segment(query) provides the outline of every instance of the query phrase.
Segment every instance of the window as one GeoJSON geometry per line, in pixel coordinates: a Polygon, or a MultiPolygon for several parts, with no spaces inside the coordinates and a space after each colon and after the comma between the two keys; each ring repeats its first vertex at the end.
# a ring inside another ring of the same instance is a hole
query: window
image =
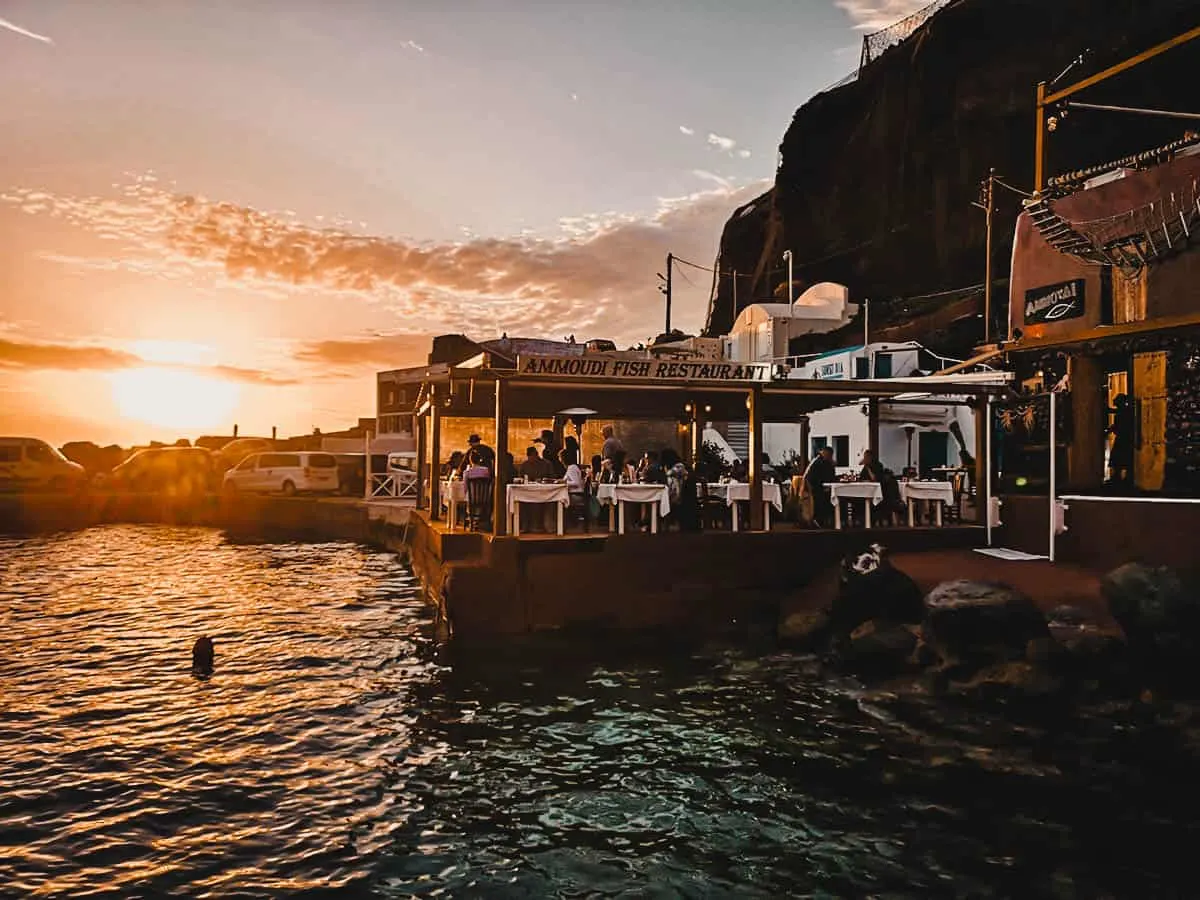
{"type": "Polygon", "coordinates": [[[811,437],[811,457],[815,458],[824,447],[829,446],[828,438],[821,436],[823,437],[811,437]]]}
{"type": "Polygon", "coordinates": [[[336,468],[337,464],[336,458],[330,454],[310,454],[308,457],[308,465],[317,468],[336,468]]]}
{"type": "Polygon", "coordinates": [[[850,448],[849,446],[850,440],[848,435],[833,436],[832,443],[834,451],[834,461],[836,466],[841,467],[846,467],[850,465],[850,448]]]}
{"type": "Polygon", "coordinates": [[[18,463],[21,459],[21,449],[20,445],[4,445],[0,447],[0,463],[18,463]]]}
{"type": "Polygon", "coordinates": [[[855,358],[855,373],[854,377],[857,379],[868,379],[870,376],[870,360],[868,356],[855,358]]]}
{"type": "Polygon", "coordinates": [[[47,463],[54,461],[54,454],[50,447],[44,444],[29,444],[26,448],[26,457],[30,462],[47,463]]]}
{"type": "Polygon", "coordinates": [[[296,468],[300,467],[300,457],[296,454],[263,454],[260,458],[259,468],[281,468],[285,467],[296,468]]]}
{"type": "Polygon", "coordinates": [[[888,378],[892,377],[893,371],[893,354],[889,353],[879,353],[875,355],[875,378],[888,378]]]}
{"type": "Polygon", "coordinates": [[[235,467],[237,471],[251,471],[260,457],[256,455],[252,455],[247,457],[235,467]]]}

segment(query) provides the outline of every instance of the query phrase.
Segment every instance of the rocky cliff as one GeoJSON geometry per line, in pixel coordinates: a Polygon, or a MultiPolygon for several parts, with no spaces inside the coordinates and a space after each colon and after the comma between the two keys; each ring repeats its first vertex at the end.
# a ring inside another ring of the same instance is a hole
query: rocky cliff
{"type": "MultiPolygon", "coordinates": [[[[797,290],[827,279],[849,285],[853,299],[871,298],[872,322],[906,318],[897,299],[981,284],[984,270],[984,214],[972,205],[991,166],[1010,185],[1030,191],[1034,180],[1035,91],[1038,81],[1051,82],[1083,52],[1087,56],[1056,84],[1059,89],[1200,23],[1200,6],[1193,0],[958,0],[937,13],[914,35],[867,66],[855,82],[814,96],[797,111],[781,145],[782,160],[773,190],[733,214],[722,235],[718,268],[722,273],[706,333],[723,334],[744,305],[772,297],[787,280],[782,251],[793,250],[797,290]]],[[[1075,110],[1048,136],[1047,175],[1103,162],[1173,140],[1197,123],[1119,113],[1075,110]]],[[[1187,44],[1074,98],[1096,103],[1196,111],[1200,40],[1187,44]]],[[[1005,280],[1020,196],[1001,189],[997,197],[994,261],[996,280],[1005,280]]],[[[1003,285],[993,319],[1003,321],[1003,285]]]]}

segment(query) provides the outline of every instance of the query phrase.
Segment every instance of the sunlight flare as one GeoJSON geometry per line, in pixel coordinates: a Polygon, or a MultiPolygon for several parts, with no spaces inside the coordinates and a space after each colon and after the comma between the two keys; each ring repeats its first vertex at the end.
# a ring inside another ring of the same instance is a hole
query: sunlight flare
{"type": "Polygon", "coordinates": [[[126,419],[156,426],[190,431],[208,429],[229,423],[240,398],[240,387],[232,382],[191,372],[158,367],[139,367],[109,374],[114,400],[121,416],[126,419]]]}

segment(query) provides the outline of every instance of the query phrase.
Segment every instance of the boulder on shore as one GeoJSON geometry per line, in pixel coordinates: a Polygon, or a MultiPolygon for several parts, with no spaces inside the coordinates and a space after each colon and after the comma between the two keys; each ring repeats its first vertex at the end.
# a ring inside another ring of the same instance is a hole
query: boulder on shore
{"type": "Polygon", "coordinates": [[[1050,634],[1045,618],[1031,599],[1006,585],[962,580],[939,584],[925,599],[926,615],[922,625],[922,639],[940,658],[944,667],[958,666],[977,667],[1027,659],[1031,642],[1039,642],[1034,646],[1043,646],[1050,634]]]}
{"type": "Polygon", "coordinates": [[[871,620],[857,627],[851,634],[836,641],[834,649],[836,663],[840,668],[859,675],[883,677],[905,673],[919,667],[914,657],[918,644],[917,627],[887,621],[871,620]]]}
{"type": "Polygon", "coordinates": [[[1124,632],[1132,660],[1137,667],[1152,671],[1189,672],[1195,668],[1195,658],[1200,649],[1200,597],[1192,580],[1167,567],[1151,567],[1131,562],[1106,574],[1101,581],[1101,591],[1110,613],[1124,632]]]}

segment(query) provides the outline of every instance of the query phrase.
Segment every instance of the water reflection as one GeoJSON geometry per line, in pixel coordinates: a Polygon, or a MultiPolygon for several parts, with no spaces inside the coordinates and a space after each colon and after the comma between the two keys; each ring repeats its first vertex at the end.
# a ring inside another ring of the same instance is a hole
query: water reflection
{"type": "Polygon", "coordinates": [[[230,544],[213,530],[116,527],[39,539],[0,541],[0,621],[10,649],[0,657],[0,884],[13,893],[112,895],[653,896],[1159,896],[1179,894],[1173,850],[1193,836],[1193,753],[1178,737],[1117,711],[1083,717],[1055,707],[999,713],[942,707],[817,678],[810,660],[743,649],[540,639],[489,646],[436,648],[414,581],[393,557],[346,545],[230,544]],[[201,633],[215,638],[214,672],[208,681],[191,677],[191,645],[201,633]]]}

